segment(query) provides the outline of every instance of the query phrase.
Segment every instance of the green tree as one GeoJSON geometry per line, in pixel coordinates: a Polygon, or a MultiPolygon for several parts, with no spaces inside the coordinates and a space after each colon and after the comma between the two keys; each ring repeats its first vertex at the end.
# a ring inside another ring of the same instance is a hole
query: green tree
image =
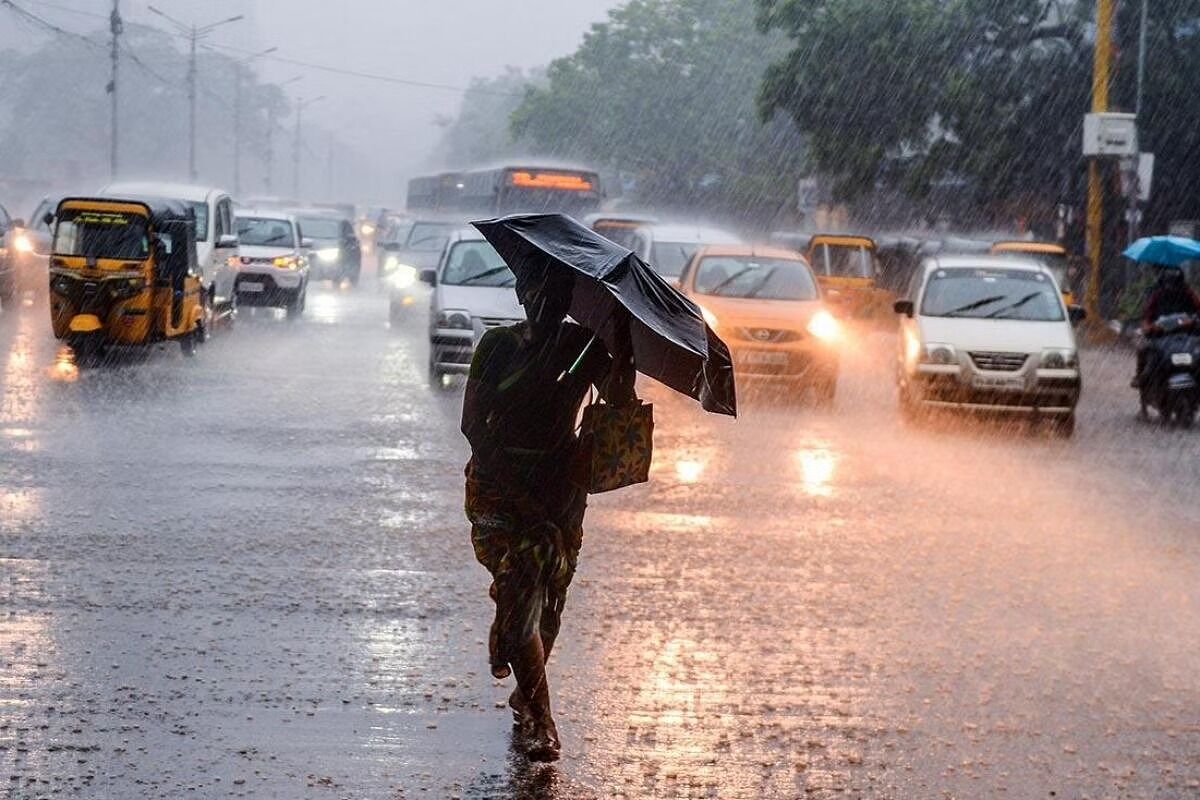
{"type": "Polygon", "coordinates": [[[785,52],[783,37],[762,35],[754,28],[752,0],[631,0],[611,12],[607,21],[593,26],[576,53],[551,63],[546,87],[531,90],[513,116],[513,132],[542,152],[617,169],[635,202],[659,206],[711,211],[766,222],[783,208],[790,207],[804,159],[803,144],[788,120],[782,118],[759,124],[753,99],[765,66],[785,52]]]}
{"type": "Polygon", "coordinates": [[[516,155],[523,149],[523,144],[513,137],[509,120],[525,98],[527,90],[545,84],[545,71],[541,69],[526,71],[510,66],[499,76],[489,79],[478,78],[473,81],[463,96],[458,115],[438,120],[444,131],[434,153],[434,160],[453,168],[474,166],[516,155]]]}

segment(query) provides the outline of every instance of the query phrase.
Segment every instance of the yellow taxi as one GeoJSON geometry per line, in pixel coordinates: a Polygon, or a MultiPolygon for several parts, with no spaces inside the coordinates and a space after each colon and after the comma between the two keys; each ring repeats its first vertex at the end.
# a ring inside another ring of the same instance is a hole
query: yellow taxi
{"type": "Polygon", "coordinates": [[[895,299],[894,293],[878,286],[879,271],[876,242],[867,236],[832,234],[817,234],[810,239],[807,254],[808,262],[812,265],[831,308],[843,319],[867,319],[882,320],[889,323],[893,321],[892,305],[895,299]]]}
{"type": "Polygon", "coordinates": [[[747,245],[712,245],[700,248],[686,266],[680,278],[680,290],[699,305],[707,322],[731,348],[737,379],[784,381],[799,391],[810,389],[818,403],[829,404],[835,397],[838,377],[841,325],[826,307],[818,281],[805,259],[793,250],[747,245]]]}
{"type": "Polygon", "coordinates": [[[1001,241],[993,244],[989,252],[996,255],[1010,255],[1029,258],[1042,262],[1053,276],[1061,291],[1066,305],[1071,306],[1077,303],[1072,287],[1069,253],[1065,247],[1056,243],[1029,241],[1001,241]]]}

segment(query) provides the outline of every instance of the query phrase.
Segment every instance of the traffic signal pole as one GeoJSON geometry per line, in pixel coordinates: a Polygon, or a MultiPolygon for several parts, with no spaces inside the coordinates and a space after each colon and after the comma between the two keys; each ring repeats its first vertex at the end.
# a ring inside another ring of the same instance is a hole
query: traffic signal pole
{"type": "MultiPolygon", "coordinates": [[[[1094,328],[1101,322],[1100,307],[1103,254],[1105,179],[1107,171],[1103,166],[1100,158],[1092,157],[1089,163],[1089,180],[1087,210],[1087,246],[1090,263],[1090,278],[1085,299],[1086,310],[1094,328]]],[[[1092,113],[1102,113],[1109,111],[1109,90],[1111,79],[1111,66],[1113,51],[1113,33],[1115,6],[1114,0],[1098,0],[1097,11],[1096,41],[1094,51],[1092,98],[1092,113]]]]}

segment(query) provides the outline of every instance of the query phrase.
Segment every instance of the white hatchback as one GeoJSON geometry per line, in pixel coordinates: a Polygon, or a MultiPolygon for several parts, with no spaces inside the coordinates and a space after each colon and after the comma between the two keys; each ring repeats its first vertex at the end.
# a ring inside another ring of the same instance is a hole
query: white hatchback
{"type": "Polygon", "coordinates": [[[289,319],[299,317],[304,311],[309,275],[309,265],[307,251],[295,217],[285,212],[273,211],[239,210],[236,225],[239,242],[239,255],[229,257],[230,266],[236,270],[235,291],[238,305],[286,308],[289,319]]]}
{"type": "Polygon", "coordinates": [[[1082,389],[1077,348],[1072,322],[1082,319],[1082,309],[1066,307],[1053,275],[1038,261],[989,256],[946,256],[928,259],[915,274],[907,298],[894,304],[902,318],[897,377],[902,412],[909,418],[924,408],[939,407],[1048,417],[1059,434],[1069,436],[1074,432],[1075,410],[1082,389]]]}

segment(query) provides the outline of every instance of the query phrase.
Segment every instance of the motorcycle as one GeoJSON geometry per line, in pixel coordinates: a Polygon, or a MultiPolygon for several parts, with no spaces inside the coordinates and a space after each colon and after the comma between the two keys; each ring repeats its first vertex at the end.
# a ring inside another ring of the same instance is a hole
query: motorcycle
{"type": "Polygon", "coordinates": [[[1190,428],[1194,422],[1200,403],[1200,319],[1190,314],[1171,314],[1157,319],[1146,339],[1146,365],[1139,387],[1142,419],[1149,419],[1148,408],[1155,408],[1162,424],[1174,424],[1183,428],[1190,428]]]}

